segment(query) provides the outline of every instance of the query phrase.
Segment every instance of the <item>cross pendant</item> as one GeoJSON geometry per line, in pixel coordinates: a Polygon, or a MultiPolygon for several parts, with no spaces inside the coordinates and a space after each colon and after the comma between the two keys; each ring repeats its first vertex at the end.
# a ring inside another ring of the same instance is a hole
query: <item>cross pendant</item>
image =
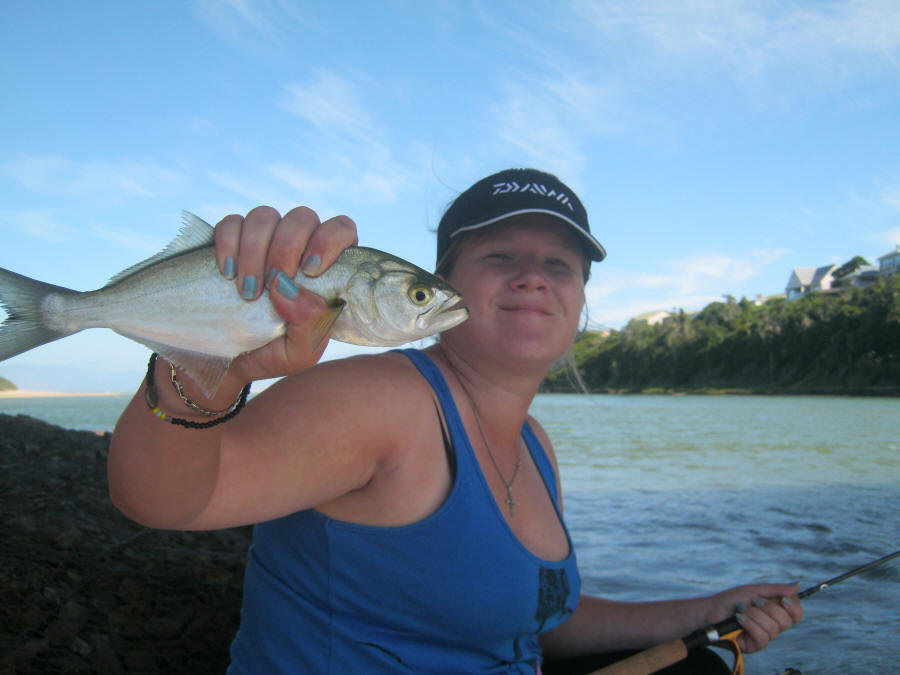
{"type": "Polygon", "coordinates": [[[514,510],[515,502],[509,489],[507,489],[507,497],[506,502],[509,507],[511,517],[514,516],[514,510]]]}

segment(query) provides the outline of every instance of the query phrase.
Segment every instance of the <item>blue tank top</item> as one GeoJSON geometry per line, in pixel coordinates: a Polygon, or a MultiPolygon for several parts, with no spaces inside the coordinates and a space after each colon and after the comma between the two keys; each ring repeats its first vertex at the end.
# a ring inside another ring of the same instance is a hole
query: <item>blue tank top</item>
{"type": "MultiPolygon", "coordinates": [[[[246,570],[241,625],[231,647],[231,674],[315,673],[342,675],[358,673],[535,673],[541,658],[538,635],[563,623],[575,610],[581,586],[569,532],[569,556],[559,562],[540,559],[525,548],[507,525],[481,471],[444,378],[432,360],[417,350],[403,350],[436,391],[447,422],[456,472],[448,498],[435,512],[417,523],[398,527],[367,526],[332,519],[310,509],[256,525],[246,570]]],[[[553,468],[541,445],[526,422],[521,432],[555,506],[559,504],[553,468]]]]}

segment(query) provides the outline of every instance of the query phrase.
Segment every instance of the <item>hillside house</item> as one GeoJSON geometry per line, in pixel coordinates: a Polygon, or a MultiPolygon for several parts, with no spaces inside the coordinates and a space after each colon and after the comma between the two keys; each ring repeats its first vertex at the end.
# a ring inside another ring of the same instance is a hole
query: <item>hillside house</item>
{"type": "Polygon", "coordinates": [[[833,273],[839,266],[835,264],[826,266],[817,268],[794,268],[787,284],[785,294],[788,301],[798,299],[812,292],[819,292],[831,290],[834,280],[833,273]]]}
{"type": "Polygon", "coordinates": [[[898,245],[895,250],[878,258],[879,264],[879,273],[882,275],[890,275],[900,272],[900,245],[898,245]]]}
{"type": "Polygon", "coordinates": [[[861,288],[869,285],[875,282],[880,277],[879,267],[875,265],[861,265],[857,269],[838,280],[832,285],[844,288],[861,288]]]}
{"type": "Polygon", "coordinates": [[[635,316],[633,320],[646,323],[652,326],[660,323],[670,316],[672,316],[670,312],[663,310],[657,310],[655,311],[646,312],[635,316]]]}

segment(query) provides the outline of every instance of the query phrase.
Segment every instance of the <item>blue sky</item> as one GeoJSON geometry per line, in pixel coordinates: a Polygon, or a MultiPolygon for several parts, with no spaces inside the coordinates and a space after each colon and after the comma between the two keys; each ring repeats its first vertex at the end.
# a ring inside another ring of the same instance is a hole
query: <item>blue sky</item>
{"type": "MultiPolygon", "coordinates": [[[[65,3],[37,0],[4,3],[0,32],[0,234],[0,266],[79,291],[97,288],[116,272],[158,251],[178,232],[182,208],[211,221],[265,202],[282,210],[304,203],[325,217],[345,212],[358,223],[360,243],[390,251],[429,269],[433,266],[434,226],[457,193],[482,176],[509,166],[534,166],[556,173],[579,193],[609,258],[595,267],[587,290],[592,326],[622,327],[635,314],[656,309],[698,309],[726,294],[750,298],[782,292],[792,268],[841,263],[859,254],[873,261],[900,243],[900,18],[895,1],[747,2],[736,1],[380,2],[258,0],[65,3]]],[[[106,330],[91,330],[0,363],[0,373],[24,389],[128,392],[138,386],[148,350],[106,330]]],[[[332,342],[329,358],[356,351],[332,342]]]]}

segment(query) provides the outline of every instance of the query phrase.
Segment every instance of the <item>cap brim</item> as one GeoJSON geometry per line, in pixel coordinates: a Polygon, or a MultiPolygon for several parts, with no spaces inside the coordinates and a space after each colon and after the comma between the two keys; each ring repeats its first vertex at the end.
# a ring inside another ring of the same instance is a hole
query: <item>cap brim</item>
{"type": "Polygon", "coordinates": [[[533,208],[529,208],[509,212],[480,222],[460,227],[450,234],[450,239],[461,233],[478,229],[498,223],[511,217],[534,213],[548,215],[570,226],[581,239],[588,257],[591,261],[601,262],[606,256],[605,249],[593,235],[583,229],[578,223],[554,210],[533,208]]]}

